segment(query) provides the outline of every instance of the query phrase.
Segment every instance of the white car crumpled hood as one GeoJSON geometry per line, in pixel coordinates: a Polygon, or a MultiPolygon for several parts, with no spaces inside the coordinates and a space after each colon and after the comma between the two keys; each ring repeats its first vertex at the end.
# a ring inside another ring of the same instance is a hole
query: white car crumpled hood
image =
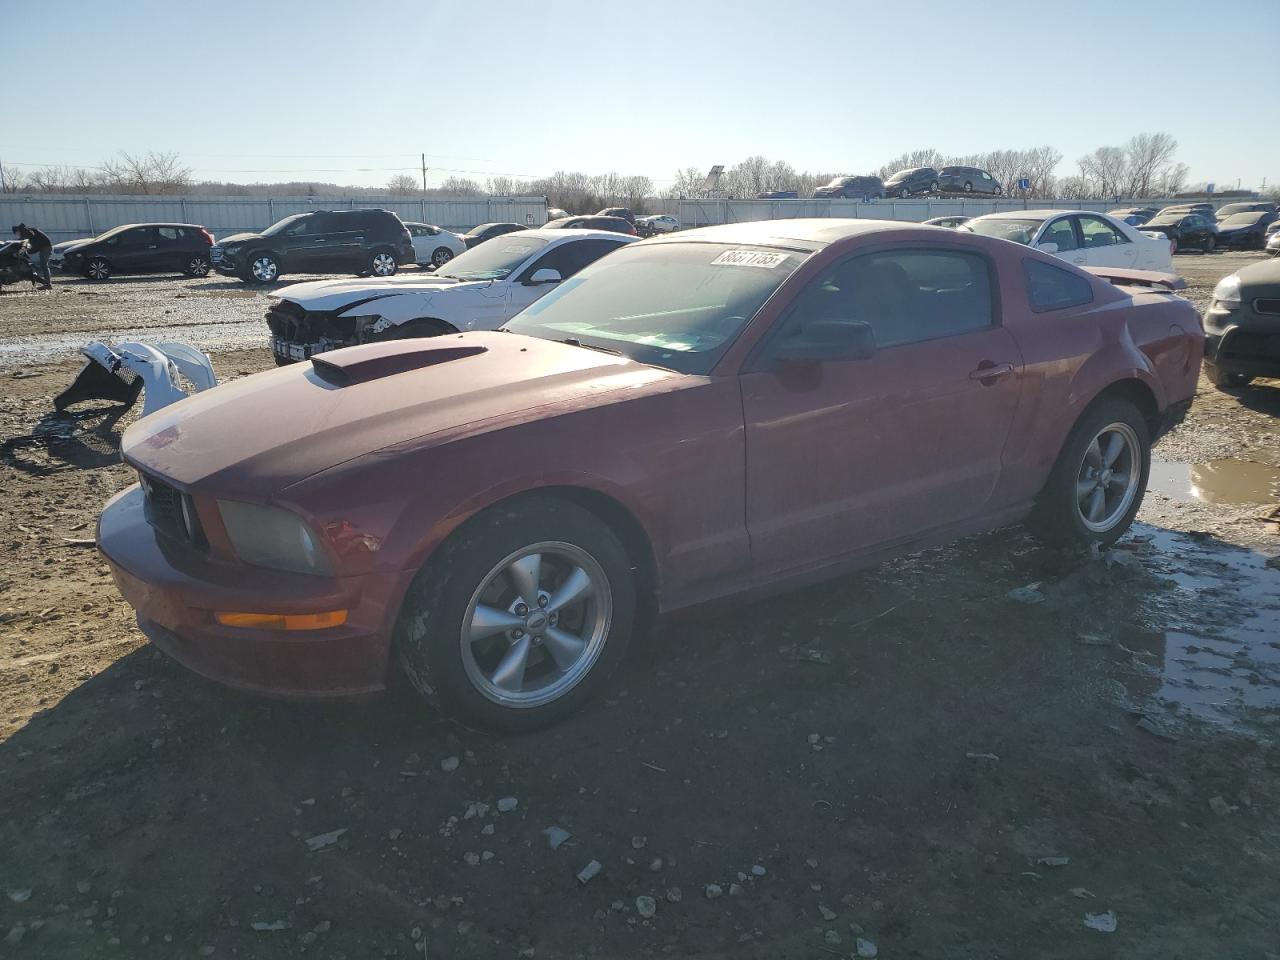
{"type": "Polygon", "coordinates": [[[284,287],[277,292],[278,297],[297,303],[308,311],[328,311],[341,310],[344,306],[390,296],[416,295],[424,299],[446,292],[473,292],[493,285],[492,281],[459,282],[427,275],[398,277],[374,280],[363,278],[303,282],[284,287]]]}

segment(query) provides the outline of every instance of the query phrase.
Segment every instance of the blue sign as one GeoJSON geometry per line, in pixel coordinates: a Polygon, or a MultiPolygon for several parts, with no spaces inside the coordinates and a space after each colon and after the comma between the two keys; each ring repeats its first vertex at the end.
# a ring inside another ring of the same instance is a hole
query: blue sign
{"type": "Polygon", "coordinates": [[[1214,192],[1215,184],[1209,182],[1206,187],[1206,193],[1211,194],[1214,192]]]}
{"type": "Polygon", "coordinates": [[[1020,178],[1017,182],[1017,188],[1024,191],[1029,189],[1030,185],[1030,182],[1028,178],[1020,178]]]}

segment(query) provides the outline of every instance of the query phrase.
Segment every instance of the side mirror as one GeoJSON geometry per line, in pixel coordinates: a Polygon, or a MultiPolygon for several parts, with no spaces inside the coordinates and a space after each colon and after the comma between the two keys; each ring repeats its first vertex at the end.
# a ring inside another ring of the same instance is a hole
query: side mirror
{"type": "Polygon", "coordinates": [[[530,278],[525,281],[525,285],[532,286],[548,284],[555,284],[561,282],[562,278],[560,272],[552,268],[540,268],[534,272],[530,278]]]}
{"type": "Polygon", "coordinates": [[[822,320],[811,323],[805,326],[800,336],[786,340],[776,351],[776,359],[788,361],[831,361],[868,359],[877,352],[875,332],[869,323],[856,321],[822,320]]]}
{"type": "Polygon", "coordinates": [[[1037,249],[1048,254],[1057,254],[1059,250],[1059,246],[1055,242],[1049,241],[1037,243],[1036,248],[1037,249]]]}

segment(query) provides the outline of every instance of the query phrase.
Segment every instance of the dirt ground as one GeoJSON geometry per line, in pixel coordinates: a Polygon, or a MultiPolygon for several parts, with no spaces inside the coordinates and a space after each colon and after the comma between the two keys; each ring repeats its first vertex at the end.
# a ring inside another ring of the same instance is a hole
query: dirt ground
{"type": "MultiPolygon", "coordinates": [[[[225,281],[139,278],[98,285],[59,280],[52,294],[0,294],[0,957],[628,958],[633,957],[1134,958],[1280,958],[1280,524],[1268,522],[1280,468],[1280,382],[1224,394],[1204,383],[1188,421],[1161,444],[1159,477],[1132,534],[1101,558],[1062,555],[1016,529],[974,538],[737,611],[662,623],[599,702],[560,726],[523,738],[491,738],[449,725],[402,693],[336,706],[281,704],[238,695],[196,678],[146,646],[90,542],[100,504],[133,479],[116,452],[126,417],[100,411],[52,417],[51,399],[75,374],[74,347],[98,335],[187,338],[210,350],[224,379],[267,368],[262,294],[225,281]],[[604,868],[585,885],[574,876],[593,859],[604,868]],[[554,850],[548,827],[570,835],[554,850]]],[[[1200,307],[1216,281],[1254,256],[1183,254],[1175,259],[1200,307]]]]}

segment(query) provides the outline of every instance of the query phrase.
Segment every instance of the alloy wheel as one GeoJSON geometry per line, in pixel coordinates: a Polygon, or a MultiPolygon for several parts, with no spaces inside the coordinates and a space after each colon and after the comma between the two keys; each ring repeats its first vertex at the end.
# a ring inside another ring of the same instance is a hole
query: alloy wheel
{"type": "Polygon", "coordinates": [[[101,258],[94,258],[88,265],[87,271],[90,278],[96,280],[104,280],[108,278],[110,274],[110,268],[106,261],[101,258]]]}
{"type": "Polygon", "coordinates": [[[382,252],[373,256],[371,265],[373,274],[382,277],[389,276],[395,273],[396,269],[396,262],[394,257],[388,253],[382,252]]]}
{"type": "Polygon", "coordinates": [[[261,257],[254,260],[251,265],[251,272],[254,278],[261,282],[270,282],[276,279],[278,275],[278,266],[274,260],[269,257],[261,257]]]}
{"type": "Polygon", "coordinates": [[[1117,421],[1102,428],[1087,447],[1078,471],[1075,494],[1080,518],[1086,528],[1095,533],[1105,533],[1123,518],[1137,496],[1142,469],[1141,449],[1136,433],[1129,424],[1117,421]]]}
{"type": "Polygon", "coordinates": [[[600,564],[584,549],[566,542],[540,542],[521,548],[494,565],[474,592],[463,617],[460,641],[463,664],[468,679],[484,697],[505,707],[530,708],[550,703],[564,696],[587,675],[601,655],[610,630],[613,602],[608,580],[600,564]]]}
{"type": "Polygon", "coordinates": [[[449,250],[443,247],[437,249],[433,254],[431,259],[434,266],[439,267],[450,261],[453,257],[453,253],[449,250]]]}
{"type": "Polygon", "coordinates": [[[202,277],[207,275],[210,269],[210,264],[206,258],[198,256],[192,258],[187,267],[187,272],[194,277],[202,277]]]}

